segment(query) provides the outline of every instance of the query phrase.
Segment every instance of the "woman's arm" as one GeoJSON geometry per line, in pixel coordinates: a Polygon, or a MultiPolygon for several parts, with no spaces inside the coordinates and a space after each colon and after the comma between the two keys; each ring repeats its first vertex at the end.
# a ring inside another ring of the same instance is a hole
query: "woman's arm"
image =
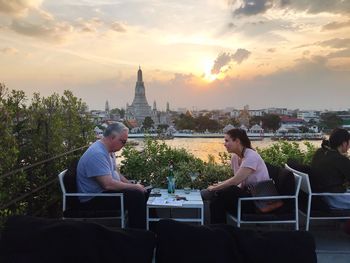
{"type": "Polygon", "coordinates": [[[208,189],[210,191],[217,191],[233,185],[237,186],[238,185],[252,174],[254,171],[253,169],[245,167],[241,167],[234,176],[218,184],[209,186],[208,189]]]}

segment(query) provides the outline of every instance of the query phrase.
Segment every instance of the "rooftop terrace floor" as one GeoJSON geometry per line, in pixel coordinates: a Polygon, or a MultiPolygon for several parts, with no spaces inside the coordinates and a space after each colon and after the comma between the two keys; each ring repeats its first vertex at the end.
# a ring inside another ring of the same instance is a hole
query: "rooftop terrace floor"
{"type": "Polygon", "coordinates": [[[316,244],[316,250],[319,263],[323,263],[328,262],[337,263],[350,262],[350,235],[346,234],[341,228],[333,229],[332,228],[328,229],[315,229],[310,231],[314,236],[316,244]]]}

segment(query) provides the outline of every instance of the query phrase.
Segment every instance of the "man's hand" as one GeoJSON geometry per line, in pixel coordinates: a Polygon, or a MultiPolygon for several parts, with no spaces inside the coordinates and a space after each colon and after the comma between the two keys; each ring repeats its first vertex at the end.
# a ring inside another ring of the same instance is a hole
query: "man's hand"
{"type": "Polygon", "coordinates": [[[147,192],[147,190],[142,184],[136,183],[138,184],[132,184],[135,188],[136,189],[143,192],[147,192]]]}

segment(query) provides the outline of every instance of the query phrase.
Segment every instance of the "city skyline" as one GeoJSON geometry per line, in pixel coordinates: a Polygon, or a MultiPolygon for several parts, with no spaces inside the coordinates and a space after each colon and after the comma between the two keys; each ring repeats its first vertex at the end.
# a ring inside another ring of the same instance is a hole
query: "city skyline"
{"type": "Polygon", "coordinates": [[[147,100],[151,106],[155,100],[159,109],[164,109],[167,101],[171,108],[223,109],[227,107],[243,108],[247,104],[252,110],[273,107],[312,110],[346,110],[350,108],[350,1],[336,0],[244,0],[168,1],[152,0],[148,1],[82,0],[71,1],[37,0],[8,1],[0,0],[0,80],[10,89],[22,89],[29,95],[38,91],[43,97],[68,89],[87,103],[90,109],[103,109],[107,99],[111,108],[123,108],[132,101],[139,64],[143,72],[147,100]]]}

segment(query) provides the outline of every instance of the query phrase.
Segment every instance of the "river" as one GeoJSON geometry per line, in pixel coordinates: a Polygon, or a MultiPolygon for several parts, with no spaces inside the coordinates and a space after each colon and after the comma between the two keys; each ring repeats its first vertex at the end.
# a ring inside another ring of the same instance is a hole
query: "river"
{"type": "MultiPolygon", "coordinates": [[[[208,161],[208,156],[209,154],[214,156],[216,161],[219,161],[219,152],[225,152],[226,150],[224,146],[224,138],[175,138],[173,139],[163,141],[172,148],[183,148],[197,157],[204,161],[208,161]]],[[[262,149],[270,146],[277,141],[273,141],[269,138],[265,138],[260,141],[252,141],[252,147],[257,149],[257,147],[262,149]]],[[[142,148],[143,143],[143,139],[130,139],[130,141],[136,141],[140,144],[136,148],[142,148]]],[[[318,148],[321,144],[321,141],[307,141],[314,145],[318,148]]],[[[300,144],[300,148],[304,150],[306,148],[304,144],[305,141],[297,141],[298,144],[300,144]]]]}

